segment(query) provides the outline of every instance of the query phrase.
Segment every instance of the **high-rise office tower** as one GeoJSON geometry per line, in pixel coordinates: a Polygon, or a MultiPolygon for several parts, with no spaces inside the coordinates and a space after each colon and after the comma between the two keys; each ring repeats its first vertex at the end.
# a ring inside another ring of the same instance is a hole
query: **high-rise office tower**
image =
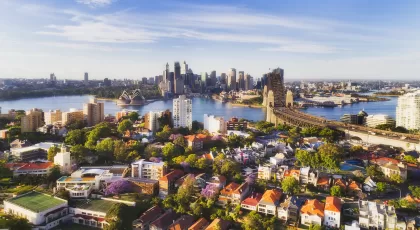
{"type": "Polygon", "coordinates": [[[54,73],[51,73],[50,76],[50,81],[56,81],[57,78],[56,77],[54,73]]]}
{"type": "Polygon", "coordinates": [[[216,71],[212,71],[210,75],[210,83],[211,83],[210,85],[214,87],[216,84],[217,80],[216,71]]]}
{"type": "Polygon", "coordinates": [[[202,72],[201,75],[201,79],[200,79],[202,83],[202,85],[203,83],[205,87],[206,85],[208,76],[207,72],[202,72]]]}
{"type": "Polygon", "coordinates": [[[236,70],[235,68],[231,68],[230,70],[229,68],[227,82],[227,87],[231,90],[235,90],[237,89],[236,80],[236,70]]]}
{"type": "Polygon", "coordinates": [[[192,127],[192,100],[185,97],[187,96],[184,95],[180,95],[179,98],[173,99],[173,118],[174,128],[184,127],[188,127],[190,130],[192,127]]]}
{"type": "Polygon", "coordinates": [[[94,97],[93,99],[91,99],[89,103],[87,103],[83,104],[83,112],[86,117],[88,127],[89,126],[93,126],[103,121],[104,121],[104,103],[98,103],[94,97]]]}
{"type": "Polygon", "coordinates": [[[179,62],[175,62],[174,65],[174,70],[175,78],[179,78],[181,74],[181,67],[179,62]]]}
{"type": "Polygon", "coordinates": [[[420,90],[414,92],[405,94],[405,95],[399,97],[398,100],[398,104],[396,110],[396,127],[401,126],[407,129],[420,129],[420,90]]]}
{"type": "Polygon", "coordinates": [[[35,108],[28,111],[26,111],[26,115],[21,117],[21,131],[22,133],[29,132],[35,132],[37,128],[41,127],[43,124],[42,120],[43,118],[43,112],[40,110],[35,108]]]}
{"type": "Polygon", "coordinates": [[[245,80],[244,71],[239,71],[238,73],[237,84],[237,88],[240,90],[245,90],[245,80]]]}
{"type": "Polygon", "coordinates": [[[181,74],[187,74],[188,72],[188,65],[185,60],[181,65],[181,74]]]}
{"type": "Polygon", "coordinates": [[[54,123],[62,120],[62,112],[59,110],[53,110],[55,111],[50,110],[49,112],[45,112],[44,115],[44,116],[45,125],[50,125],[54,124],[54,123]]]}
{"type": "Polygon", "coordinates": [[[87,84],[88,82],[88,74],[86,71],[84,74],[84,83],[87,84]]]}
{"type": "Polygon", "coordinates": [[[111,86],[111,80],[107,78],[104,78],[103,82],[104,84],[104,86],[111,86]]]}
{"type": "Polygon", "coordinates": [[[184,92],[184,79],[182,78],[181,71],[181,66],[179,62],[175,62],[174,65],[174,93],[178,95],[183,94],[184,92]]]}
{"type": "Polygon", "coordinates": [[[169,72],[169,76],[167,82],[168,80],[169,85],[168,92],[169,90],[170,88],[170,92],[174,93],[175,91],[175,77],[174,72],[169,72]]]}
{"type": "Polygon", "coordinates": [[[163,72],[163,82],[166,83],[169,79],[169,75],[170,71],[169,69],[169,65],[167,62],[165,70],[163,72]]]}
{"type": "Polygon", "coordinates": [[[226,84],[226,73],[221,73],[220,78],[220,84],[226,84]]]}
{"type": "Polygon", "coordinates": [[[250,74],[246,74],[245,77],[245,90],[252,90],[253,88],[253,79],[250,74]]]}

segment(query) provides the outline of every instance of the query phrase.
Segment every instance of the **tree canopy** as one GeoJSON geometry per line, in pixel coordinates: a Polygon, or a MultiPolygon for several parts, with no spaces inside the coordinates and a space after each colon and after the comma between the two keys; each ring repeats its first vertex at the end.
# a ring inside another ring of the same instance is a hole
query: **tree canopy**
{"type": "Polygon", "coordinates": [[[118,132],[123,133],[127,131],[128,130],[132,130],[133,128],[133,122],[131,120],[127,119],[126,119],[122,121],[121,121],[118,126],[118,132]]]}
{"type": "Polygon", "coordinates": [[[284,178],[281,184],[282,190],[287,194],[295,194],[299,192],[299,182],[293,177],[289,176],[289,177],[284,178]]]}
{"type": "Polygon", "coordinates": [[[47,156],[48,160],[50,161],[54,161],[54,158],[59,151],[60,153],[60,149],[57,145],[53,145],[48,149],[47,156]]]}
{"type": "Polygon", "coordinates": [[[331,196],[343,197],[342,196],[344,195],[344,191],[342,189],[339,185],[335,185],[331,187],[330,192],[331,196]]]}

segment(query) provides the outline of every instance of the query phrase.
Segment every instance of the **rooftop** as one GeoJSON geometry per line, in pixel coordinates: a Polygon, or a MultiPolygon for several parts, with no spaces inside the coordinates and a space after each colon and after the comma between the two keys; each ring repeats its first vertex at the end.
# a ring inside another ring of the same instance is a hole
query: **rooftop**
{"type": "Polygon", "coordinates": [[[188,230],[201,230],[205,228],[209,223],[205,218],[200,218],[200,219],[196,221],[193,225],[188,228],[188,230]]]}
{"type": "Polygon", "coordinates": [[[94,182],[95,180],[95,178],[93,177],[75,177],[63,176],[56,181],[61,182],[86,182],[90,181],[94,182]]]}
{"type": "Polygon", "coordinates": [[[325,210],[335,212],[341,212],[341,202],[339,198],[332,196],[330,196],[326,198],[325,210]]]}
{"type": "Polygon", "coordinates": [[[250,206],[254,206],[258,205],[258,204],[262,197],[262,194],[260,193],[253,193],[253,194],[242,201],[241,204],[249,205],[250,206]]]}
{"type": "Polygon", "coordinates": [[[310,200],[306,201],[305,205],[301,208],[301,213],[307,214],[310,215],[316,215],[322,217],[324,216],[324,204],[319,201],[315,199],[310,200]]]}
{"type": "Polygon", "coordinates": [[[260,203],[266,204],[270,204],[275,205],[279,202],[280,199],[282,194],[279,190],[273,189],[269,190],[267,190],[263,195],[262,200],[261,198],[260,203]]]}
{"type": "Polygon", "coordinates": [[[39,213],[57,206],[67,203],[65,200],[60,199],[53,196],[34,191],[33,191],[26,194],[7,200],[9,202],[22,207],[31,211],[39,213]]]}
{"type": "Polygon", "coordinates": [[[116,203],[111,201],[99,199],[94,199],[90,200],[74,200],[72,203],[71,207],[100,212],[107,213],[108,211],[112,206],[112,205],[116,203]]]}

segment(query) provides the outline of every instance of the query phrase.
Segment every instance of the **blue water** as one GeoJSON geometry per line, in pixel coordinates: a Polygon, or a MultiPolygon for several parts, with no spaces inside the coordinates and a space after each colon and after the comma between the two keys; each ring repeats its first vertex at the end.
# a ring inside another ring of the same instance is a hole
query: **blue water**
{"type": "Polygon", "coordinates": [[[363,167],[357,166],[352,164],[342,163],[340,165],[340,170],[345,171],[354,171],[359,170],[363,172],[365,171],[365,168],[363,167]]]}
{"type": "MultiPolygon", "coordinates": [[[[193,120],[203,121],[203,114],[211,114],[224,117],[225,119],[229,119],[234,116],[256,121],[261,120],[265,120],[265,109],[261,109],[245,107],[235,107],[227,103],[223,103],[212,99],[200,98],[193,98],[192,104],[193,108],[193,120]]],[[[0,101],[0,107],[2,107],[2,113],[6,113],[10,109],[17,109],[28,110],[32,108],[38,108],[44,111],[59,109],[62,111],[67,111],[71,108],[82,109],[84,103],[89,102],[89,99],[94,96],[83,95],[81,96],[58,96],[54,97],[32,98],[14,100],[4,101],[0,101]]],[[[114,115],[119,111],[123,109],[138,110],[140,114],[144,115],[146,113],[150,111],[159,111],[168,109],[172,111],[172,100],[167,100],[165,101],[158,101],[142,106],[119,106],[113,101],[104,101],[104,106],[105,114],[110,114],[114,115]]]]}
{"type": "Polygon", "coordinates": [[[330,108],[324,107],[310,107],[306,109],[302,110],[302,111],[318,116],[324,117],[331,120],[339,120],[343,114],[356,114],[360,111],[363,110],[369,114],[385,114],[395,118],[396,114],[396,109],[398,98],[396,97],[388,97],[391,101],[371,102],[362,102],[349,105],[345,105],[341,107],[334,107],[330,108]]]}

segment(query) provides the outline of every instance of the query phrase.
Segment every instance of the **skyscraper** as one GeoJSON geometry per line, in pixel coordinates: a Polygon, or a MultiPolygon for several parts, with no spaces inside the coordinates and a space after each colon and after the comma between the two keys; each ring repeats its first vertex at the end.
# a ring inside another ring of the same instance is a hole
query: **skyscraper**
{"type": "MultiPolygon", "coordinates": [[[[178,95],[183,94],[184,92],[184,79],[182,78],[181,71],[181,67],[179,62],[175,62],[174,65],[174,93],[178,95]]],[[[184,62],[185,64],[185,61],[184,62]]]]}
{"type": "Polygon", "coordinates": [[[238,74],[237,84],[237,88],[240,90],[245,90],[245,86],[244,71],[239,71],[238,74]]]}
{"type": "Polygon", "coordinates": [[[169,64],[167,62],[165,70],[163,72],[163,82],[166,83],[167,83],[169,76],[169,70],[170,72],[169,68],[169,64]]]}
{"type": "Polygon", "coordinates": [[[207,72],[202,72],[201,75],[201,79],[200,79],[202,83],[202,85],[203,83],[205,87],[206,85],[208,76],[207,72]]]}
{"type": "Polygon", "coordinates": [[[237,89],[236,82],[236,70],[235,68],[231,68],[230,70],[229,68],[228,74],[227,85],[228,89],[232,90],[236,90],[237,89]]]}
{"type": "Polygon", "coordinates": [[[220,78],[220,84],[226,84],[226,73],[221,73],[220,78]]]}
{"type": "Polygon", "coordinates": [[[88,82],[88,74],[86,71],[84,74],[84,83],[87,84],[88,82]]]}
{"type": "Polygon", "coordinates": [[[35,132],[37,128],[41,127],[43,125],[42,122],[43,112],[40,110],[34,108],[28,111],[26,111],[26,115],[21,117],[21,131],[22,133],[29,132],[35,132]]]}
{"type": "Polygon", "coordinates": [[[185,97],[187,96],[184,95],[180,95],[179,98],[173,99],[173,118],[174,128],[185,127],[189,128],[190,130],[192,127],[192,100],[185,97]]]}
{"type": "Polygon", "coordinates": [[[88,127],[89,126],[93,126],[103,121],[104,121],[104,103],[98,103],[94,97],[93,99],[91,99],[89,103],[87,103],[83,104],[83,112],[86,117],[88,127]]]}
{"type": "Polygon", "coordinates": [[[210,75],[210,83],[211,83],[210,85],[214,87],[216,85],[217,79],[216,75],[216,71],[212,71],[210,75]]]}
{"type": "Polygon", "coordinates": [[[181,65],[181,74],[187,74],[188,72],[188,65],[185,60],[181,65]]]}
{"type": "Polygon", "coordinates": [[[245,77],[245,90],[252,90],[253,88],[253,79],[250,74],[246,74],[245,77]]]}
{"type": "Polygon", "coordinates": [[[418,91],[410,93],[408,93],[398,98],[398,104],[396,110],[396,127],[401,126],[407,129],[420,129],[420,90],[418,90],[418,91]]]}

